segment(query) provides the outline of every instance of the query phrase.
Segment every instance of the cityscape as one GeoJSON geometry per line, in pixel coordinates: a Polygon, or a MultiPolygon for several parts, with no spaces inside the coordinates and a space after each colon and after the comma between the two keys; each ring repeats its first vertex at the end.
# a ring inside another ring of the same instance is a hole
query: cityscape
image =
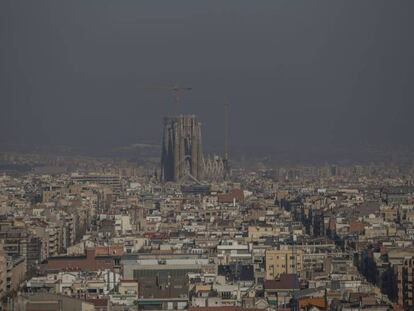
{"type": "MultiPolygon", "coordinates": [[[[307,103],[273,104],[278,97],[258,97],[263,103],[249,103],[250,89],[257,93],[262,89],[262,82],[246,87],[240,86],[237,93],[223,87],[217,91],[193,71],[194,83],[158,83],[165,78],[146,80],[126,69],[101,72],[99,68],[83,71],[83,57],[110,66],[110,62],[100,61],[101,54],[74,56],[72,43],[94,28],[96,32],[79,46],[94,44],[109,48],[117,44],[133,44],[121,36],[154,31],[157,36],[159,28],[140,30],[141,21],[162,28],[173,51],[180,44],[192,44],[192,40],[174,41],[176,34],[167,33],[181,23],[201,27],[204,19],[217,21],[223,32],[244,29],[238,14],[250,17],[259,28],[250,29],[258,39],[262,23],[274,23],[277,14],[310,20],[309,28],[318,23],[313,14],[326,11],[323,22],[353,18],[362,32],[387,28],[392,39],[400,29],[408,38],[413,31],[409,3],[380,1],[359,7],[364,17],[343,2],[281,2],[256,4],[243,1],[208,4],[177,1],[161,9],[152,4],[124,3],[64,4],[42,1],[25,5],[5,0],[0,6],[8,30],[0,32],[0,38],[17,40],[0,57],[0,80],[5,82],[0,91],[0,310],[49,311],[149,311],[172,310],[207,311],[385,311],[414,310],[414,162],[412,109],[414,80],[412,56],[413,44],[403,40],[389,51],[402,55],[400,60],[390,57],[380,58],[384,67],[401,66],[400,76],[391,78],[387,91],[382,86],[384,77],[374,72],[371,78],[378,83],[367,88],[369,93],[382,92],[381,99],[372,107],[354,81],[368,85],[364,79],[352,76],[352,96],[358,104],[344,104],[327,108],[307,95],[326,92],[290,83],[294,99],[302,91],[308,99],[307,103]],[[80,97],[102,92],[99,102],[82,101],[69,105],[49,102],[49,91],[66,100],[64,92],[73,86],[55,81],[68,79],[59,59],[30,60],[35,69],[39,60],[59,75],[52,78],[44,72],[33,78],[31,69],[17,69],[19,61],[28,62],[18,25],[22,26],[20,12],[35,29],[25,28],[24,35],[56,26],[56,35],[46,36],[47,40],[65,40],[64,53],[89,84],[84,93],[72,82],[80,97]],[[210,107],[205,107],[211,93],[218,98],[210,107]],[[125,85],[135,92],[139,103],[124,89],[125,85]],[[48,10],[48,21],[38,19],[48,10]],[[227,24],[229,16],[233,18],[237,26],[227,24]],[[103,32],[97,31],[99,25],[107,27],[103,32]]],[[[180,58],[172,70],[177,77],[187,78],[180,58]]],[[[296,38],[308,45],[307,36],[315,33],[304,26],[296,38]]],[[[326,87],[335,90],[344,84],[332,76],[326,87]]],[[[220,84],[226,85],[226,71],[215,70],[220,84]]],[[[118,65],[130,55],[122,50],[113,61],[118,65]]],[[[369,44],[388,42],[387,32],[369,44]]],[[[350,65],[341,66],[338,60],[338,76],[344,75],[350,65]]],[[[200,34],[207,41],[218,34],[207,31],[200,34]]],[[[153,38],[149,36],[137,46],[143,49],[153,38]]],[[[223,68],[237,56],[233,55],[220,64],[223,68]]],[[[259,44],[247,33],[247,44],[259,44]]],[[[275,36],[288,32],[271,29],[275,36]]],[[[303,76],[310,74],[310,69],[300,69],[303,76]]],[[[164,71],[150,67],[156,76],[164,71]]],[[[304,54],[312,53],[313,42],[304,54]]],[[[306,63],[306,59],[299,57],[297,63],[306,63]]],[[[153,48],[154,60],[160,52],[153,48]]],[[[342,35],[338,27],[332,32],[342,35]]],[[[375,58],[384,51],[373,52],[375,58]]]]}

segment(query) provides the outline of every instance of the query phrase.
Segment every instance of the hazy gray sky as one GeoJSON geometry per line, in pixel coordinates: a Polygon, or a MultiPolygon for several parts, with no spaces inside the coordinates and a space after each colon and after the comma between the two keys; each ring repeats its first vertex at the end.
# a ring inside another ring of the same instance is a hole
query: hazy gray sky
{"type": "Polygon", "coordinates": [[[281,148],[286,145],[310,145],[315,143],[321,146],[375,144],[413,145],[414,121],[414,33],[414,1],[308,1],[81,1],[4,1],[0,1],[0,143],[62,144],[93,147],[117,146],[138,142],[159,142],[161,138],[162,117],[173,112],[173,98],[170,93],[145,90],[145,86],[181,84],[194,89],[183,97],[184,111],[196,113],[202,122],[204,141],[207,146],[222,145],[223,101],[228,96],[231,106],[231,145],[249,148],[281,148]]]}

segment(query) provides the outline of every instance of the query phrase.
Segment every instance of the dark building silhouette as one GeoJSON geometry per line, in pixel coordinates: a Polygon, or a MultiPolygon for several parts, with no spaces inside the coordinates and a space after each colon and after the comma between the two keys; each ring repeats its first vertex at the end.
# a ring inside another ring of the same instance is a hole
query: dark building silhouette
{"type": "Polygon", "coordinates": [[[161,177],[162,181],[173,181],[177,182],[181,181],[183,177],[189,176],[197,180],[202,179],[203,169],[203,159],[201,143],[201,124],[194,115],[182,115],[173,117],[164,117],[164,125],[162,151],[161,164],[161,177]]]}

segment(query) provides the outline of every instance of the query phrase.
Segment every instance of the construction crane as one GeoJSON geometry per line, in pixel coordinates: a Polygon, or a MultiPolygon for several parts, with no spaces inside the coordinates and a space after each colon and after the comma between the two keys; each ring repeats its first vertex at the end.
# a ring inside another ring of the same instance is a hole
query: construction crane
{"type": "Polygon", "coordinates": [[[184,91],[189,91],[193,89],[190,87],[181,87],[177,84],[174,86],[157,86],[147,87],[145,88],[150,90],[167,91],[171,91],[174,93],[175,103],[177,111],[177,113],[179,112],[180,104],[182,95],[184,91]]]}
{"type": "Polygon", "coordinates": [[[224,174],[225,178],[228,178],[229,176],[230,171],[229,166],[229,129],[228,131],[229,125],[229,103],[227,97],[224,104],[224,159],[223,157],[224,163],[224,174]]]}
{"type": "Polygon", "coordinates": [[[224,104],[224,158],[227,162],[229,155],[229,146],[228,148],[229,139],[228,126],[229,126],[228,122],[229,114],[229,104],[227,98],[224,104]]]}

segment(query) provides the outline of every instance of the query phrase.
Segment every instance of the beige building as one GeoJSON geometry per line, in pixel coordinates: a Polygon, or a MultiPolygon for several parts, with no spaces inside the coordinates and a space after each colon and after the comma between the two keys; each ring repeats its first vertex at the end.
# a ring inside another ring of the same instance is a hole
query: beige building
{"type": "Polygon", "coordinates": [[[51,257],[59,255],[59,247],[61,243],[60,239],[59,230],[61,228],[53,226],[51,223],[44,223],[43,226],[37,226],[32,228],[33,232],[42,240],[42,244],[41,255],[42,260],[51,257]]]}
{"type": "Polygon", "coordinates": [[[20,257],[8,261],[7,266],[7,291],[8,293],[13,292],[17,292],[24,281],[26,276],[26,267],[27,267],[25,258],[24,257],[20,257]]]}
{"type": "Polygon", "coordinates": [[[122,280],[120,283],[118,290],[119,293],[123,295],[134,295],[138,297],[138,283],[137,281],[129,280],[122,280]]]}
{"type": "Polygon", "coordinates": [[[248,233],[249,241],[253,241],[264,237],[275,236],[279,235],[281,231],[279,227],[267,226],[249,226],[248,229],[248,233]]]}
{"type": "Polygon", "coordinates": [[[269,280],[277,279],[281,274],[286,273],[299,273],[302,271],[303,263],[303,250],[299,249],[296,249],[296,256],[291,246],[283,246],[278,250],[266,250],[266,279],[269,280]]]}
{"type": "MultiPolygon", "coordinates": [[[[17,301],[17,310],[23,310],[27,311],[34,310],[46,310],[57,311],[61,310],[74,311],[92,311],[97,310],[93,304],[89,302],[83,300],[70,297],[66,296],[51,294],[43,293],[39,293],[31,295],[19,295],[17,301]]],[[[110,309],[106,306],[101,309],[107,310],[110,309]]]]}

